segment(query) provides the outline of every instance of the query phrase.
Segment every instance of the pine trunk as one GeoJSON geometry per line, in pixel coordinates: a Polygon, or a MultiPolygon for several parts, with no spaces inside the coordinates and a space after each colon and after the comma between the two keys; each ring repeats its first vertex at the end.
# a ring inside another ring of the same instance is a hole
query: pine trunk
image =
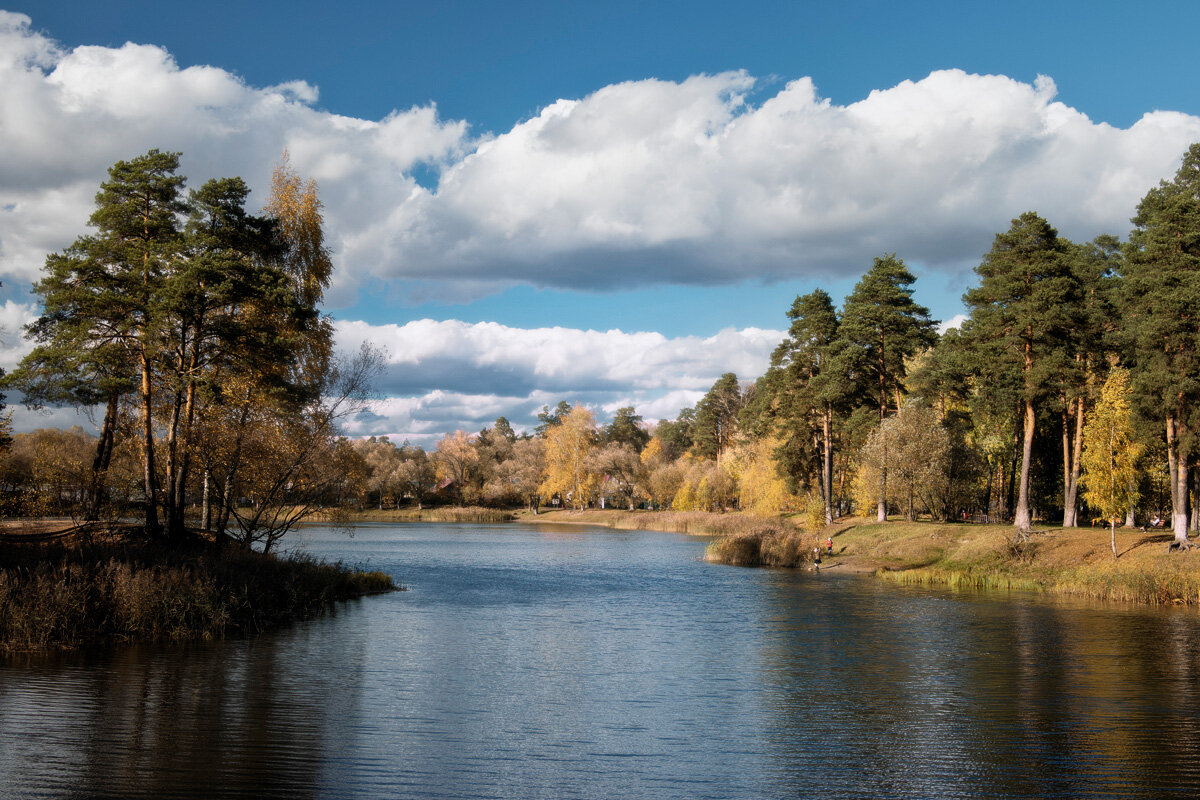
{"type": "Polygon", "coordinates": [[[832,474],[832,410],[827,406],[823,414],[822,427],[823,440],[822,445],[823,470],[822,479],[825,498],[825,517],[826,525],[831,525],[833,521],[832,490],[833,483],[832,474]]]}
{"type": "Polygon", "coordinates": [[[1070,408],[1064,409],[1063,420],[1064,470],[1064,516],[1063,527],[1076,527],[1078,523],[1078,491],[1081,468],[1082,434],[1084,423],[1084,405],[1082,397],[1074,400],[1074,430],[1072,436],[1070,408]]]}
{"type": "Polygon", "coordinates": [[[1029,504],[1029,480],[1033,441],[1035,428],[1035,417],[1032,401],[1026,399],[1024,410],[1024,422],[1023,451],[1017,506],[1014,518],[1014,527],[1020,530],[1028,530],[1031,526],[1031,516],[1029,504]]]}
{"type": "Polygon", "coordinates": [[[145,497],[146,527],[150,536],[156,536],[161,532],[157,512],[158,492],[154,446],[153,423],[153,401],[150,366],[144,351],[141,355],[141,382],[140,393],[142,402],[143,468],[144,472],[143,476],[145,497]]]}
{"type": "Polygon", "coordinates": [[[887,516],[887,505],[886,501],[887,487],[887,442],[883,427],[886,416],[887,399],[885,391],[881,385],[880,390],[880,437],[882,456],[880,467],[880,474],[877,507],[877,522],[886,522],[887,516]]]}
{"type": "Polygon", "coordinates": [[[182,534],[176,501],[179,478],[179,428],[182,414],[183,394],[177,390],[174,395],[168,429],[166,445],[166,490],[164,494],[164,510],[168,536],[174,538],[182,534]]]}
{"type": "Polygon", "coordinates": [[[1179,451],[1178,430],[1178,422],[1175,414],[1169,414],[1166,419],[1166,428],[1168,459],[1172,492],[1172,528],[1176,539],[1188,543],[1188,470],[1187,457],[1179,451]]]}
{"type": "Polygon", "coordinates": [[[86,513],[86,520],[95,521],[99,519],[100,510],[106,491],[105,477],[110,464],[114,445],[116,423],[120,396],[114,394],[109,397],[92,468],[91,484],[89,492],[89,506],[86,513]]]}

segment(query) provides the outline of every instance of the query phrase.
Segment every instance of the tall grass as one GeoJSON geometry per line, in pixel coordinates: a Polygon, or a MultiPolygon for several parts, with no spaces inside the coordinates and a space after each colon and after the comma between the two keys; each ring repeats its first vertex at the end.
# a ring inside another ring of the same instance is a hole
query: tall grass
{"type": "Polygon", "coordinates": [[[77,646],[95,640],[139,640],[205,638],[263,630],[289,620],[313,616],[334,602],[395,588],[391,578],[383,573],[357,571],[304,556],[272,557],[234,547],[219,548],[200,544],[167,548],[158,544],[92,545],[77,547],[0,545],[0,651],[22,651],[77,646]]]}
{"type": "Polygon", "coordinates": [[[706,549],[706,560],[736,566],[759,567],[798,567],[813,561],[813,542],[796,531],[767,526],[753,531],[734,534],[714,540],[706,549]]]}
{"type": "Polygon", "coordinates": [[[474,506],[458,507],[444,506],[427,509],[406,509],[393,512],[390,519],[402,521],[470,523],[501,523],[511,521],[515,518],[514,512],[508,510],[474,506]]]}

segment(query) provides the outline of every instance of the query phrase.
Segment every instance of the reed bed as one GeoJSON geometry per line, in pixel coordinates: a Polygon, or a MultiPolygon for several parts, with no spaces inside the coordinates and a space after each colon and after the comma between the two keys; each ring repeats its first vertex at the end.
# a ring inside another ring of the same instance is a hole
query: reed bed
{"type": "Polygon", "coordinates": [[[389,519],[408,522],[490,523],[502,523],[514,520],[516,516],[514,512],[503,509],[473,506],[460,507],[444,506],[427,509],[404,509],[392,512],[389,519]]]}
{"type": "Polygon", "coordinates": [[[261,631],[287,621],[314,616],[337,601],[396,589],[391,577],[380,572],[365,572],[319,561],[305,555],[269,556],[235,547],[198,542],[171,546],[155,543],[95,544],[78,546],[0,544],[0,652],[69,648],[100,640],[147,640],[209,638],[261,631]]]}
{"type": "Polygon", "coordinates": [[[734,566],[757,567],[774,567],[793,568],[813,563],[813,541],[798,532],[777,527],[765,526],[753,531],[740,533],[719,538],[710,543],[706,549],[705,560],[734,566]]]}

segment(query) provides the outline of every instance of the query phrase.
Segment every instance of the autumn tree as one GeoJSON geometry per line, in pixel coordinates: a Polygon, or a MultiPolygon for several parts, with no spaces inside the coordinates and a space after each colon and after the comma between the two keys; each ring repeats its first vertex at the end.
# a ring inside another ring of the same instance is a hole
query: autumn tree
{"type": "MultiPolygon", "coordinates": [[[[270,195],[263,212],[275,223],[280,249],[275,263],[289,276],[294,295],[302,307],[316,309],[330,283],[333,265],[330,252],[324,241],[323,213],[317,183],[311,179],[305,180],[291,165],[289,153],[285,150],[272,174],[270,195]]],[[[306,326],[298,343],[297,368],[314,376],[321,374],[333,351],[333,333],[331,320],[321,318],[306,326]]]]}
{"type": "Polygon", "coordinates": [[[452,485],[459,505],[463,505],[465,501],[465,488],[479,460],[479,454],[475,445],[475,437],[459,429],[451,434],[447,434],[438,442],[435,460],[439,474],[443,479],[452,485]]]}
{"type": "Polygon", "coordinates": [[[1086,411],[1095,401],[1099,386],[1107,372],[1110,359],[1117,351],[1116,335],[1119,326],[1120,306],[1116,299],[1123,253],[1120,242],[1114,236],[1100,236],[1090,243],[1071,246],[1068,253],[1069,264],[1080,289],[1080,306],[1073,315],[1075,327],[1064,343],[1066,350],[1061,366],[1051,381],[1055,385],[1061,415],[1063,464],[1063,527],[1075,527],[1078,523],[1078,495],[1081,470],[1082,436],[1086,411]]]}
{"type": "Polygon", "coordinates": [[[600,479],[591,468],[590,457],[596,443],[597,429],[593,415],[581,405],[573,408],[562,418],[559,424],[549,427],[544,436],[545,471],[539,489],[540,493],[547,497],[558,495],[581,510],[592,500],[600,479]]]}
{"type": "Polygon", "coordinates": [[[541,438],[526,438],[514,441],[510,457],[498,464],[489,482],[485,487],[485,492],[492,498],[515,498],[536,513],[540,500],[539,488],[544,470],[544,452],[545,440],[541,438]]]}
{"type": "Polygon", "coordinates": [[[634,507],[635,499],[644,483],[646,468],[634,447],[623,442],[611,441],[595,449],[591,458],[590,469],[601,477],[601,491],[606,495],[615,495],[632,511],[634,507]]]}
{"type": "Polygon", "coordinates": [[[911,403],[905,404],[898,413],[887,418],[880,427],[872,431],[860,454],[860,478],[868,495],[877,485],[877,475],[885,470],[888,475],[888,499],[902,509],[906,519],[912,522],[919,510],[934,512],[940,510],[939,496],[946,478],[947,462],[950,455],[950,439],[934,410],[911,403]]]}
{"type": "Polygon", "coordinates": [[[211,446],[201,451],[214,481],[222,511],[217,528],[247,546],[258,544],[268,548],[340,493],[346,469],[357,456],[352,447],[341,439],[338,426],[364,409],[370,400],[372,384],[382,368],[382,354],[364,343],[357,353],[330,361],[318,391],[301,406],[288,401],[283,407],[262,402],[245,406],[235,435],[224,429],[218,416],[211,446]],[[229,461],[236,460],[240,467],[230,471],[229,461]],[[246,498],[250,503],[243,507],[238,499],[246,498]]]}
{"type": "Polygon", "coordinates": [[[1083,435],[1082,476],[1085,501],[1110,522],[1112,553],[1116,557],[1115,527],[1118,519],[1137,502],[1137,462],[1142,448],[1135,438],[1133,413],[1131,405],[1132,391],[1128,369],[1118,368],[1113,370],[1103,387],[1100,401],[1088,416],[1083,435]]]}
{"type": "Polygon", "coordinates": [[[437,486],[437,474],[434,462],[423,449],[406,445],[398,449],[401,459],[394,472],[394,477],[403,494],[413,499],[419,510],[423,504],[423,499],[437,486]]]}

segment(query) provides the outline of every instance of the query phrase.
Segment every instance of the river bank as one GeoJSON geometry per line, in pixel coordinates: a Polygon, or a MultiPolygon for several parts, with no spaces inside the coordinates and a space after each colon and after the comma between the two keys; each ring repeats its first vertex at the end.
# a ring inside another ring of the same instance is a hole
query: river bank
{"type": "Polygon", "coordinates": [[[785,519],[769,520],[736,513],[591,511],[563,511],[521,516],[523,522],[597,525],[621,529],[647,529],[715,536],[705,556],[711,561],[732,565],[813,568],[813,548],[820,545],[822,558],[819,569],[873,574],[896,583],[942,585],[951,587],[1016,589],[1088,598],[1162,605],[1169,604],[1200,605],[1200,552],[1167,552],[1172,535],[1120,528],[1116,533],[1117,555],[1114,559],[1107,528],[1039,528],[1024,538],[1015,538],[1011,525],[890,521],[884,524],[860,518],[847,518],[812,534],[785,519]],[[826,539],[833,538],[833,555],[826,551],[826,539]]]}
{"type": "Polygon", "coordinates": [[[198,532],[183,541],[170,543],[148,539],[139,525],[58,526],[32,523],[5,526],[0,532],[0,652],[18,652],[75,647],[94,642],[210,638],[261,631],[295,620],[315,616],[335,602],[396,589],[388,574],[355,570],[338,563],[328,564],[304,555],[263,555],[198,532]]]}
{"type": "Polygon", "coordinates": [[[889,522],[854,525],[834,537],[834,557],[821,567],[835,567],[842,560],[899,583],[944,585],[954,587],[1008,588],[1095,599],[1162,605],[1173,604],[1200,605],[1200,551],[1167,552],[1172,534],[1120,528],[1116,533],[1116,557],[1112,552],[1109,531],[1098,528],[1038,528],[1025,537],[1015,537],[1012,527],[1001,525],[947,524],[889,522]]]}

